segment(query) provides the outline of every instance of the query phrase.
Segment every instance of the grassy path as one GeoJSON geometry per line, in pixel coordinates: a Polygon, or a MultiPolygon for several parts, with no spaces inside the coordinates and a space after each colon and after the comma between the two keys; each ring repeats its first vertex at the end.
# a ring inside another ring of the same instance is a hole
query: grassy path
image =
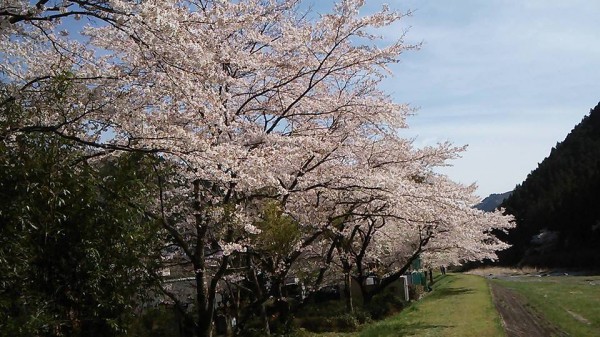
{"type": "Polygon", "coordinates": [[[357,335],[362,337],[405,336],[458,336],[463,337],[474,336],[505,336],[499,317],[492,302],[490,291],[485,279],[478,276],[462,274],[449,274],[437,280],[433,292],[398,315],[374,324],[367,327],[357,335]]]}
{"type": "Polygon", "coordinates": [[[500,319],[492,300],[490,285],[494,286],[498,308],[503,313],[509,336],[534,336],[538,329],[529,328],[525,321],[529,320],[547,330],[536,334],[542,336],[600,336],[600,276],[557,276],[543,277],[527,275],[498,276],[491,282],[480,276],[464,274],[450,274],[443,277],[438,277],[434,291],[399,314],[382,321],[365,326],[362,331],[355,333],[308,334],[303,336],[319,337],[430,336],[506,336],[500,319]]]}

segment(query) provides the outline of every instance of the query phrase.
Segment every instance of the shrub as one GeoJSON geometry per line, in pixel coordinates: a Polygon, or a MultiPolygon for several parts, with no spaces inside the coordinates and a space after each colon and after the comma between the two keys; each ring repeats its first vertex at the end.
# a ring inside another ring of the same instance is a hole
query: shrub
{"type": "Polygon", "coordinates": [[[400,312],[404,308],[405,304],[402,298],[397,295],[391,294],[381,294],[375,296],[367,306],[366,308],[370,313],[372,319],[378,320],[395,313],[400,312]]]}
{"type": "Polygon", "coordinates": [[[317,303],[309,303],[302,307],[296,314],[297,318],[298,317],[310,316],[308,317],[316,316],[323,316],[328,317],[337,316],[346,313],[347,309],[346,310],[345,302],[341,301],[327,301],[329,302],[317,303]]]}
{"type": "Polygon", "coordinates": [[[360,325],[358,319],[352,314],[348,313],[337,317],[334,319],[337,327],[338,329],[335,331],[344,332],[349,332],[356,331],[360,325]]]}
{"type": "Polygon", "coordinates": [[[371,323],[373,320],[372,321],[371,313],[362,308],[357,308],[355,311],[354,315],[356,318],[359,324],[371,323]]]}
{"type": "Polygon", "coordinates": [[[360,325],[358,320],[353,314],[345,314],[337,316],[331,317],[313,316],[296,319],[296,325],[301,329],[313,332],[349,332],[356,331],[360,325]]]}
{"type": "MultiPolygon", "coordinates": [[[[130,325],[127,335],[137,337],[157,337],[180,336],[180,324],[184,324],[184,322],[180,322],[180,319],[173,308],[161,307],[148,309],[130,325]]],[[[188,330],[191,332],[191,326],[188,330]]]]}

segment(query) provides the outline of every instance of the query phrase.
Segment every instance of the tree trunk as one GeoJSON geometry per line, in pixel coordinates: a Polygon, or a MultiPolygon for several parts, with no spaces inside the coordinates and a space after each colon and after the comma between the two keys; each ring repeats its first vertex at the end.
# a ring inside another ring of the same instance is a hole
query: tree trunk
{"type": "Polygon", "coordinates": [[[352,279],[351,280],[350,270],[345,270],[344,273],[344,291],[346,306],[346,308],[349,313],[353,313],[354,312],[352,295],[351,289],[351,285],[352,279]]]}
{"type": "Polygon", "coordinates": [[[266,302],[262,302],[261,304],[260,302],[260,314],[263,325],[263,331],[266,336],[269,336],[270,334],[270,328],[269,321],[266,310],[265,303],[266,302]]]}
{"type": "Polygon", "coordinates": [[[213,308],[209,306],[209,303],[207,293],[207,289],[205,281],[203,272],[197,272],[196,277],[196,283],[197,299],[196,303],[197,309],[197,314],[196,335],[199,337],[210,337],[212,332],[213,308]]]}
{"type": "Polygon", "coordinates": [[[198,313],[198,322],[196,328],[196,335],[199,337],[211,337],[212,335],[212,328],[211,330],[212,324],[212,317],[211,317],[207,314],[206,310],[199,310],[198,313]]]}
{"type": "Polygon", "coordinates": [[[212,332],[212,323],[214,308],[209,305],[209,293],[206,279],[207,275],[205,255],[207,228],[204,223],[202,216],[202,209],[200,197],[200,180],[194,181],[194,208],[196,212],[195,221],[196,239],[194,253],[190,257],[194,266],[196,286],[196,305],[198,313],[198,321],[196,325],[196,332],[198,337],[210,337],[212,332]]]}
{"type": "Polygon", "coordinates": [[[371,290],[371,297],[372,297],[380,293],[388,286],[400,278],[410,267],[412,262],[417,258],[420,253],[420,250],[418,250],[410,257],[403,267],[396,271],[381,279],[379,284],[371,290]]]}
{"type": "Polygon", "coordinates": [[[363,283],[365,282],[361,282],[360,285],[361,294],[363,299],[363,303],[364,305],[368,305],[371,301],[373,297],[373,292],[368,290],[367,286],[363,283]]]}
{"type": "Polygon", "coordinates": [[[270,335],[270,329],[269,320],[266,311],[265,303],[268,298],[268,294],[265,294],[262,289],[256,273],[256,269],[254,267],[252,263],[252,259],[250,255],[248,255],[247,260],[247,265],[248,267],[250,280],[251,280],[254,287],[254,295],[255,299],[258,303],[259,308],[259,312],[263,326],[263,331],[266,336],[270,335]]]}

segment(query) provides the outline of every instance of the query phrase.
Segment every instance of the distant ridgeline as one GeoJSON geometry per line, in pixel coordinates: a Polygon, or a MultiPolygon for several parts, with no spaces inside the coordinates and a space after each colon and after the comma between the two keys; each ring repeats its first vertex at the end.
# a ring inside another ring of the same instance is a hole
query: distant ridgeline
{"type": "Polygon", "coordinates": [[[505,199],[509,197],[512,193],[512,191],[510,191],[505,193],[499,194],[492,194],[487,197],[481,201],[482,202],[478,204],[474,207],[476,208],[483,211],[488,212],[492,212],[500,206],[505,199]]]}
{"type": "Polygon", "coordinates": [[[507,212],[515,216],[518,225],[505,238],[514,246],[500,255],[501,263],[530,265],[552,267],[573,267],[600,268],[600,103],[570,133],[562,143],[558,143],[547,158],[532,171],[521,185],[517,185],[511,196],[504,201],[501,206],[506,208],[507,212]]]}

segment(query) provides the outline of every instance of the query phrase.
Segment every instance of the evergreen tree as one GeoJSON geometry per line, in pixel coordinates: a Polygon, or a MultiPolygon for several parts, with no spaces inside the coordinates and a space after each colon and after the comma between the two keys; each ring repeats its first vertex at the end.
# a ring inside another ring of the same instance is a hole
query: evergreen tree
{"type": "MultiPolygon", "coordinates": [[[[144,215],[142,206],[147,202],[152,186],[149,175],[152,159],[141,155],[129,155],[110,160],[88,158],[84,147],[50,134],[36,132],[4,137],[0,140],[0,336],[110,336],[122,333],[143,289],[151,284],[158,257],[151,254],[160,252],[160,240],[158,226],[144,215]]],[[[2,124],[8,124],[24,112],[6,100],[2,108],[2,124]]]]}

